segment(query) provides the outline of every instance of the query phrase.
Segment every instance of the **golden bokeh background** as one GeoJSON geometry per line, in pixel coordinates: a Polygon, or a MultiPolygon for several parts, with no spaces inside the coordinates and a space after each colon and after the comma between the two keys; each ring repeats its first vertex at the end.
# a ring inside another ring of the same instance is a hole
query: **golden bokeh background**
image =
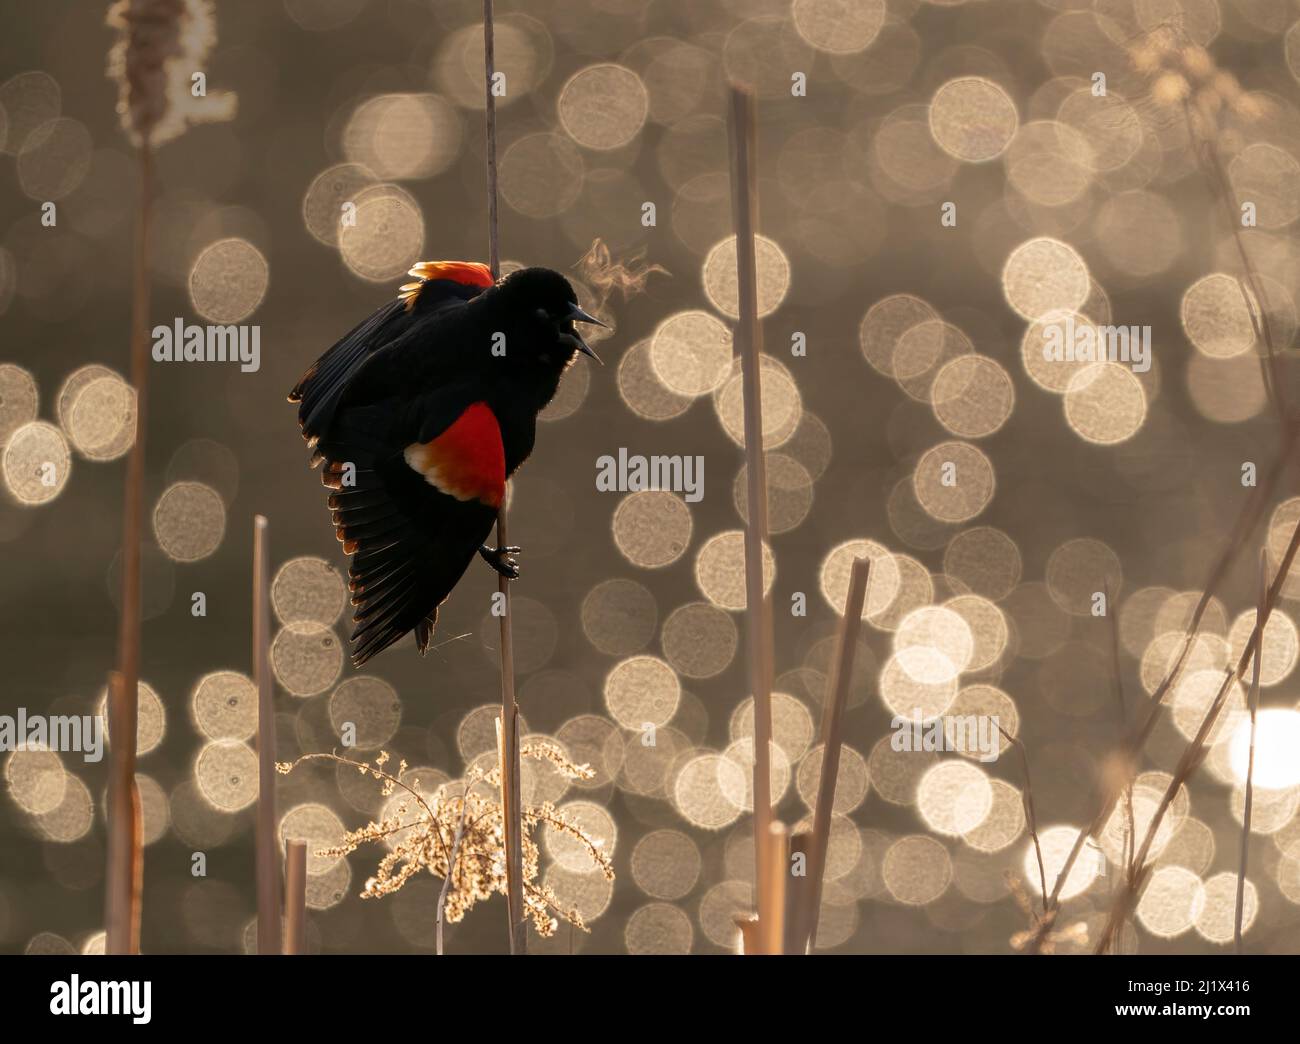
{"type": "MultiPolygon", "coordinates": [[[[587,307],[612,321],[599,368],[578,360],[539,425],[537,450],[510,488],[510,538],[524,547],[512,618],[522,737],[552,742],[594,775],[571,781],[545,763],[523,765],[524,799],[553,802],[613,859],[613,883],[569,834],[540,830],[541,879],[592,928],[531,941],[540,952],[642,953],[731,952],[752,899],[754,708],[745,673],[743,388],[731,336],[738,308],[723,88],[733,78],[758,94],[763,422],[771,533],[763,568],[775,611],[772,791],[779,819],[809,825],[824,754],[819,725],[854,557],[872,562],[846,716],[817,945],[842,952],[1008,953],[1041,889],[1013,737],[1025,745],[1049,889],[1088,813],[1087,796],[1122,733],[1111,665],[1117,655],[1131,723],[1176,659],[1209,569],[1276,438],[1253,317],[1262,310],[1286,361],[1293,354],[1300,280],[1300,0],[498,0],[500,227],[505,268],[541,264],[569,273],[587,307]],[[704,457],[704,499],[664,490],[597,491],[596,458],[619,450],[704,457]],[[1182,103],[1212,130],[1227,185],[1258,212],[1246,238],[1260,280],[1244,288],[1237,246],[1204,178],[1182,103]],[[946,715],[998,716],[997,758],[891,747],[891,719],[919,729],[946,715]],[[1043,359],[1044,337],[1112,325],[1151,327],[1151,365],[1043,359]],[[617,261],[660,267],[630,296],[584,260],[598,237],[617,261]],[[1145,43],[1171,33],[1186,74],[1152,69],[1145,43]]],[[[261,364],[151,364],[139,745],[145,852],[144,951],[245,953],[255,948],[252,825],[256,704],[248,646],[251,516],[269,516],[279,759],[336,748],[350,730],[361,757],[387,750],[425,794],[495,761],[496,576],[475,563],[444,609],[427,659],[407,639],[359,673],[347,665],[346,569],[284,394],[316,356],[388,297],[420,258],[486,259],[482,31],[479,0],[222,0],[207,84],[239,97],[235,119],[194,128],[157,152],[152,323],[257,324],[261,364]]],[[[0,39],[0,538],[4,561],[4,713],[97,714],[114,657],[123,473],[137,419],[127,360],[134,157],[115,119],[101,4],[52,0],[10,6],[0,39]]],[[[68,753],[0,753],[0,952],[102,952],[105,768],[68,753]]],[[[1119,947],[1144,952],[1216,952],[1231,944],[1248,722],[1244,687],[1232,692],[1201,772],[1179,791],[1151,847],[1155,869],[1119,947]]],[[[308,947],[317,952],[431,952],[438,882],[426,875],[375,903],[358,898],[376,857],[314,855],[391,804],[364,775],[318,761],[279,779],[280,837],[309,841],[308,947]]],[[[1252,950],[1294,953],[1300,916],[1299,572],[1266,626],[1246,923],[1252,950]]],[[[1255,621],[1255,580],[1249,552],[1216,593],[1148,744],[1133,791],[1133,820],[1144,831],[1228,664],[1238,660],[1255,621]]],[[[1063,919],[1099,932],[1122,880],[1126,821],[1117,811],[1073,867],[1063,919]]],[[[1300,515],[1291,466],[1256,536],[1275,569],[1300,515]]],[[[447,930],[451,952],[501,950],[506,919],[499,899],[447,930]]]]}

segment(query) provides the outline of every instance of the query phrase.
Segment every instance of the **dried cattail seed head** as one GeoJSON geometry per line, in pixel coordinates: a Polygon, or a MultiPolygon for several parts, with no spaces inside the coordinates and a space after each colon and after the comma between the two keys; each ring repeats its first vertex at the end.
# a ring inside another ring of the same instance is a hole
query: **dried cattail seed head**
{"type": "Polygon", "coordinates": [[[1271,107],[1268,101],[1257,94],[1241,92],[1234,98],[1230,99],[1231,110],[1242,119],[1249,122],[1260,120],[1269,114],[1271,107]]]}
{"type": "Polygon", "coordinates": [[[107,24],[119,33],[109,53],[107,76],[118,84],[118,115],[128,136],[136,146],[155,147],[179,136],[192,123],[223,121],[233,118],[237,98],[229,92],[193,93],[194,73],[204,73],[208,56],[217,39],[210,0],[118,0],[108,9],[107,24]]]}
{"type": "Polygon", "coordinates": [[[1147,38],[1149,46],[1154,49],[1162,60],[1170,58],[1176,54],[1180,43],[1180,35],[1178,30],[1168,25],[1161,25],[1151,31],[1147,38]]]}
{"type": "Polygon", "coordinates": [[[1222,96],[1212,88],[1202,88],[1195,93],[1194,103],[1198,112],[1209,125],[1213,123],[1221,109],[1223,104],[1222,96]]]}
{"type": "Polygon", "coordinates": [[[1217,70],[1214,59],[1206,49],[1197,45],[1184,47],[1180,55],[1181,66],[1188,76],[1196,80],[1206,80],[1213,76],[1217,70]]]}
{"type": "Polygon", "coordinates": [[[1170,106],[1180,104],[1190,95],[1190,86],[1185,78],[1177,73],[1165,73],[1156,80],[1152,89],[1153,98],[1158,104],[1170,106]]]}
{"type": "Polygon", "coordinates": [[[1148,75],[1153,74],[1161,68],[1161,54],[1158,48],[1152,46],[1150,42],[1145,41],[1129,49],[1130,59],[1133,65],[1138,71],[1148,75]]]}
{"type": "Polygon", "coordinates": [[[1232,103],[1241,96],[1242,92],[1240,85],[1236,78],[1232,73],[1225,71],[1217,72],[1212,82],[1213,87],[1225,101],[1232,103]]]}

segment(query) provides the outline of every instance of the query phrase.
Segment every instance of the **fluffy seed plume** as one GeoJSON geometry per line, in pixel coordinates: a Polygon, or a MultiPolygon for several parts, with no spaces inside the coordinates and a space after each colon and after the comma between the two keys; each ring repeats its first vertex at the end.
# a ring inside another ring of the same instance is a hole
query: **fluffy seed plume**
{"type": "Polygon", "coordinates": [[[217,36],[210,0],[117,0],[108,11],[107,24],[119,34],[109,53],[107,76],[118,85],[117,111],[126,134],[137,147],[155,147],[180,136],[192,123],[229,121],[235,115],[236,97],[232,92],[214,92],[198,96],[193,93],[193,74],[203,71],[217,36]]]}
{"type": "Polygon", "coordinates": [[[1151,79],[1151,97],[1158,106],[1176,109],[1186,107],[1192,130],[1201,141],[1218,138],[1226,119],[1231,118],[1247,123],[1255,122],[1269,114],[1269,105],[1261,95],[1244,91],[1234,74],[1221,68],[1208,50],[1187,40],[1184,32],[1176,26],[1162,25],[1135,40],[1127,49],[1134,68],[1151,79]]]}

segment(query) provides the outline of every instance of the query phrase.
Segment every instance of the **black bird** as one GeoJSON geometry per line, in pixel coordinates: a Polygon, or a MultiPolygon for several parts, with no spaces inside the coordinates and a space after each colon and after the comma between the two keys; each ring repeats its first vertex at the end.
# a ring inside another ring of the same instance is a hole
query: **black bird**
{"type": "Polygon", "coordinates": [[[533,450],[537,414],[552,400],[563,372],[579,352],[597,358],[573,325],[577,322],[604,324],[580,308],[569,280],[555,271],[536,267],[517,270],[495,284],[487,265],[471,262],[421,262],[409,271],[418,281],[402,285],[398,298],[381,307],[320,357],[290,393],[315,466],[324,463],[323,479],[338,538],[352,557],[349,572],[354,621],[352,662],[358,667],[413,629],[421,655],[427,650],[440,607],[477,552],[503,576],[517,578],[516,548],[486,546],[508,479],[533,450]]]}

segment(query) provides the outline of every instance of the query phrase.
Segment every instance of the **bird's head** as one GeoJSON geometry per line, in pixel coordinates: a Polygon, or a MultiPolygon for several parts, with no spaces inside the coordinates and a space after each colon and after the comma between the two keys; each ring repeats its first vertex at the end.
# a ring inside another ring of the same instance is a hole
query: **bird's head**
{"type": "MultiPolygon", "coordinates": [[[[592,323],[603,327],[607,325],[578,306],[575,290],[562,274],[546,268],[532,267],[515,271],[503,279],[495,291],[506,301],[510,314],[517,317],[517,335],[521,334],[526,358],[558,373],[580,352],[599,362],[599,358],[579,333],[574,323],[592,323]]],[[[512,341],[507,348],[508,354],[516,349],[512,341]]]]}

